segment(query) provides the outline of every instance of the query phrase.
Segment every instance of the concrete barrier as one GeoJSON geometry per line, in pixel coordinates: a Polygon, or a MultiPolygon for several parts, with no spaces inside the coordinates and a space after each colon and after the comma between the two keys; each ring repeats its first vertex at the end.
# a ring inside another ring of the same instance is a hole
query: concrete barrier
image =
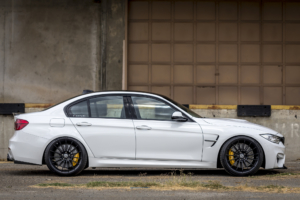
{"type": "MultiPolygon", "coordinates": [[[[206,109],[210,107],[200,109],[195,107],[191,106],[192,110],[204,117],[211,118],[235,118],[244,119],[254,123],[262,125],[268,127],[277,131],[285,136],[286,154],[286,161],[292,161],[300,159],[300,110],[292,110],[286,109],[282,110],[276,109],[272,109],[271,117],[237,117],[237,110],[233,107],[224,107],[228,109],[224,109],[216,107],[214,107],[218,109],[206,109]]],[[[1,123],[0,132],[0,160],[6,160],[8,144],[9,139],[11,138],[14,132],[14,125],[13,116],[9,115],[0,115],[0,125],[1,123]]],[[[25,109],[26,113],[39,111],[45,109],[38,106],[32,106],[36,108],[27,108],[25,109]]]]}

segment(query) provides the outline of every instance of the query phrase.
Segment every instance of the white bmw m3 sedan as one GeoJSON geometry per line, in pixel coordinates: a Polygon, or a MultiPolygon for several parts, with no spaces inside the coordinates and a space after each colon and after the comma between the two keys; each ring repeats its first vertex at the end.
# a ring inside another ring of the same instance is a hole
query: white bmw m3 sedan
{"type": "Polygon", "coordinates": [[[253,175],[261,167],[266,169],[285,168],[285,154],[284,137],[274,130],[239,119],[218,119],[204,118],[178,103],[164,96],[150,93],[127,91],[108,91],[106,92],[95,92],[81,95],[65,101],[43,111],[34,113],[22,114],[15,116],[15,132],[9,143],[8,160],[12,160],[18,164],[28,164],[41,165],[46,164],[51,171],[59,175],[76,175],[89,167],[117,167],[186,168],[224,168],[230,175],[241,176],[253,175]]]}

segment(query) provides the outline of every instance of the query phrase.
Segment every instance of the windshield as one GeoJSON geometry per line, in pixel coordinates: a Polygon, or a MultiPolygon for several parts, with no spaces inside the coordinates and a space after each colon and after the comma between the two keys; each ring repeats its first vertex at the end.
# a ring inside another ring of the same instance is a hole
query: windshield
{"type": "Polygon", "coordinates": [[[160,95],[161,96],[167,100],[171,102],[182,109],[183,110],[192,116],[196,118],[203,118],[203,117],[194,112],[188,108],[169,98],[164,96],[160,95]]]}

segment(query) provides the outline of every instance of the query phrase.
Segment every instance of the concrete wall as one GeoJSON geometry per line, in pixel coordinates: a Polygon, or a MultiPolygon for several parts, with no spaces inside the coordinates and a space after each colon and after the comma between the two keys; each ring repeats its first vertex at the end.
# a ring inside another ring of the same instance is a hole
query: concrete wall
{"type": "Polygon", "coordinates": [[[123,40],[125,40],[125,8],[126,0],[102,0],[101,3],[101,51],[101,90],[122,90],[122,77],[123,55],[123,40]]]}
{"type": "MultiPolygon", "coordinates": [[[[0,103],[33,103],[50,104],[59,102],[82,93],[82,89],[103,90],[122,90],[123,41],[125,37],[125,0],[102,0],[100,5],[100,0],[0,0],[0,103]]],[[[8,141],[13,134],[13,116],[0,115],[0,159],[6,159],[8,141]]],[[[27,113],[39,109],[26,109],[27,113]]]]}
{"type": "MultiPolygon", "coordinates": [[[[209,118],[238,118],[247,120],[251,122],[256,123],[268,127],[277,131],[285,136],[286,153],[287,157],[286,156],[287,161],[291,161],[295,160],[300,159],[300,122],[300,110],[272,110],[271,117],[237,117],[237,110],[217,109],[195,109],[194,111],[203,116],[209,118]]],[[[14,132],[13,127],[13,116],[4,116],[0,115],[0,160],[5,160],[7,155],[8,141],[12,136],[14,132]]],[[[25,112],[34,112],[42,109],[31,108],[27,108],[25,112]]]]}
{"type": "Polygon", "coordinates": [[[270,128],[284,135],[285,139],[286,153],[286,157],[287,161],[290,161],[300,159],[300,118],[299,120],[300,114],[300,110],[271,110],[271,117],[237,117],[237,110],[225,109],[194,109],[194,111],[204,117],[211,118],[233,118],[244,119],[254,123],[262,125],[270,128]]]}
{"type": "Polygon", "coordinates": [[[0,103],[12,103],[16,102],[35,103],[55,103],[79,94],[85,89],[99,90],[98,71],[100,63],[100,3],[96,3],[92,0],[0,0],[0,103]]]}

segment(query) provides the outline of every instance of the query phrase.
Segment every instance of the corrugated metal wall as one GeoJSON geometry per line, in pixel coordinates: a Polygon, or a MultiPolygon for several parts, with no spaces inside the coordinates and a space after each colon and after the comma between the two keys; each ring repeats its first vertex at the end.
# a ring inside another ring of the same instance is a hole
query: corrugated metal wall
{"type": "Polygon", "coordinates": [[[153,92],[165,95],[185,104],[260,104],[285,105],[300,104],[300,2],[284,1],[190,1],[129,1],[128,72],[128,89],[153,92]]]}

